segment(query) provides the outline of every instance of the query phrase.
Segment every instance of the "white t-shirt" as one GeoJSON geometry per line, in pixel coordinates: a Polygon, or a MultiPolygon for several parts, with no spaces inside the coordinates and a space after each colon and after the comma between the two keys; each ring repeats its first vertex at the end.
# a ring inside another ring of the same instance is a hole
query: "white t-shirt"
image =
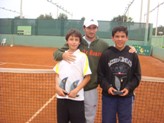
{"type": "MultiPolygon", "coordinates": [[[[91,71],[89,65],[88,58],[85,53],[82,52],[78,49],[72,54],[76,56],[76,60],[74,62],[68,63],[67,61],[63,60],[57,63],[53,69],[58,75],[59,73],[59,80],[58,82],[60,87],[64,89],[65,91],[69,93],[72,90],[78,86],[83,79],[85,75],[91,74],[91,71]]],[[[68,99],[75,100],[79,101],[84,100],[84,91],[82,88],[78,93],[76,98],[71,98],[67,96],[64,97],[57,94],[57,98],[68,99]]]]}

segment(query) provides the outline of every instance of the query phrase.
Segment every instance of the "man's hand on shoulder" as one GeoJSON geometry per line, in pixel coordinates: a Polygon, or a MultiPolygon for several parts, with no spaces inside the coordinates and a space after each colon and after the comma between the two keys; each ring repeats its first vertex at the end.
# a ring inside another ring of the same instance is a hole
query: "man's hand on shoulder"
{"type": "Polygon", "coordinates": [[[129,53],[135,53],[133,52],[137,53],[137,51],[135,47],[133,46],[129,46],[130,48],[129,53]]]}
{"type": "Polygon", "coordinates": [[[64,52],[62,56],[64,58],[62,59],[70,63],[71,62],[75,61],[76,57],[74,56],[72,52],[64,52]]]}

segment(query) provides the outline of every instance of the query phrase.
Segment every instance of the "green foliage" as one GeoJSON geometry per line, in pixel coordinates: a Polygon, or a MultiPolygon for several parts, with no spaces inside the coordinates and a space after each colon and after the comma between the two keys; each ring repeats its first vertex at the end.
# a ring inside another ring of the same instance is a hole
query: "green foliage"
{"type": "MultiPolygon", "coordinates": [[[[157,27],[157,34],[158,36],[163,35],[164,35],[164,26],[160,25],[162,26],[157,27]]],[[[153,35],[155,35],[156,28],[153,28],[153,35]]]]}
{"type": "Polygon", "coordinates": [[[58,17],[59,20],[67,20],[68,18],[66,14],[62,13],[60,13],[58,17]]]}
{"type": "Polygon", "coordinates": [[[37,16],[37,19],[49,19],[49,20],[53,19],[52,15],[50,14],[51,15],[44,14],[46,15],[41,14],[38,18],[37,16]]]}
{"type": "MultiPolygon", "coordinates": [[[[15,19],[21,19],[21,17],[20,16],[16,16],[15,19]]],[[[24,17],[23,16],[23,18],[24,18],[24,17]]]]}
{"type": "Polygon", "coordinates": [[[83,17],[80,19],[84,21],[85,19],[85,17],[83,17]]]}
{"type": "Polygon", "coordinates": [[[120,15],[118,16],[113,18],[111,21],[120,22],[133,22],[133,19],[130,17],[125,16],[127,15],[120,15]]]}

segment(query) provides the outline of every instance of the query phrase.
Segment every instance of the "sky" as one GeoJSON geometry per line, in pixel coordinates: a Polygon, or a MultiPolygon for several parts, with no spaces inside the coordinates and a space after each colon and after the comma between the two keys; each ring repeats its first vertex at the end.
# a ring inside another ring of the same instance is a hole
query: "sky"
{"type": "MultiPolygon", "coordinates": [[[[51,14],[54,19],[61,13],[63,13],[67,14],[69,20],[70,19],[75,19],[79,20],[83,17],[88,18],[94,18],[98,20],[106,21],[110,21],[115,17],[119,16],[120,15],[124,15],[128,7],[133,0],[22,0],[22,11],[24,17],[26,18],[35,19],[42,14],[51,14]],[[65,10],[71,14],[68,14],[62,10],[57,7],[56,7],[55,3],[65,10]]],[[[0,18],[13,18],[17,16],[20,16],[20,2],[21,0],[0,0],[0,18]]],[[[140,17],[141,3],[142,0],[134,0],[134,1],[129,8],[126,14],[126,16],[130,17],[134,20],[133,21],[138,23],[139,22],[145,23],[146,22],[147,14],[147,10],[148,0],[143,0],[142,15],[140,17]]],[[[160,9],[156,9],[149,14],[149,23],[153,23],[153,27],[158,26],[164,26],[164,17],[162,17],[162,12],[164,12],[164,4],[163,4],[158,8],[160,9]]],[[[150,11],[157,7],[159,3],[164,3],[164,0],[150,0],[150,11]]]]}

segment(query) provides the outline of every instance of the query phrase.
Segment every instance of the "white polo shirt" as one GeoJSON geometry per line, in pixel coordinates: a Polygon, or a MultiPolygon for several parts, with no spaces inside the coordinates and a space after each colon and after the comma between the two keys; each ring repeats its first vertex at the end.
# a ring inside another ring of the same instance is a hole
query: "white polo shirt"
{"type": "MultiPolygon", "coordinates": [[[[76,55],[76,60],[74,62],[68,63],[67,61],[63,60],[57,63],[53,69],[58,75],[59,73],[59,80],[58,82],[60,87],[64,89],[65,90],[69,93],[72,90],[78,85],[80,84],[83,79],[85,75],[91,74],[91,71],[89,65],[88,58],[85,53],[81,52],[78,48],[73,54],[75,57],[76,55]]],[[[57,98],[68,99],[75,100],[79,101],[84,100],[84,91],[82,88],[78,93],[76,98],[71,98],[67,96],[64,97],[57,94],[57,98]]]]}

